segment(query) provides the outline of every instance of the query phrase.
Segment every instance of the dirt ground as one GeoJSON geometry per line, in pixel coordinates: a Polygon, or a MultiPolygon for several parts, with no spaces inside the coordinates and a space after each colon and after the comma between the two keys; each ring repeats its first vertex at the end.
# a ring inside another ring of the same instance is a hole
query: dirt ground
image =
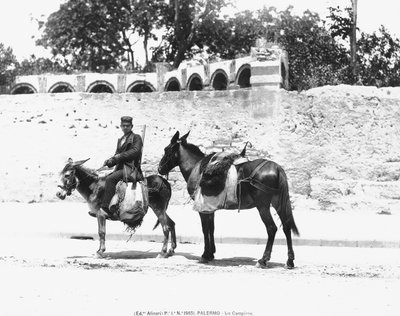
{"type": "MultiPolygon", "coordinates": [[[[117,240],[107,240],[107,258],[101,259],[94,257],[99,241],[60,238],[45,232],[73,232],[96,225],[91,217],[70,226],[71,221],[63,222],[63,218],[71,219],[71,213],[46,211],[43,219],[35,212],[13,212],[0,205],[2,222],[0,228],[0,315],[133,315],[318,315],[400,315],[400,309],[400,252],[400,248],[296,247],[296,270],[284,269],[288,249],[280,244],[274,247],[272,261],[267,269],[256,269],[255,262],[262,254],[265,245],[237,244],[217,244],[216,261],[206,265],[198,263],[202,244],[179,243],[175,256],[165,259],[157,258],[161,243],[117,240]]],[[[394,140],[400,134],[398,103],[400,89],[368,91],[364,88],[326,87],[311,91],[304,95],[287,95],[288,105],[276,119],[278,129],[270,135],[276,125],[255,124],[250,131],[246,117],[227,122],[234,125],[229,132],[240,136],[237,140],[241,147],[244,139],[251,139],[257,149],[263,150],[265,134],[288,142],[267,143],[272,157],[285,157],[291,177],[298,180],[293,187],[306,183],[302,199],[296,198],[295,211],[313,210],[302,218],[316,220],[325,200],[343,205],[342,212],[331,213],[330,227],[321,226],[314,236],[298,221],[303,230],[303,237],[318,238],[338,227],[343,236],[358,240],[360,235],[367,236],[383,226],[383,214],[392,214],[392,220],[376,238],[391,237],[398,226],[400,147],[394,140]],[[360,209],[364,211],[369,207],[369,213],[359,220],[359,227],[340,221],[346,210],[360,209]],[[311,168],[312,176],[295,173],[297,164],[305,164],[311,168]],[[339,161],[344,167],[339,169],[331,168],[330,162],[339,161]],[[374,217],[373,225],[366,226],[365,221],[374,217]],[[298,150],[303,143],[312,145],[298,150]],[[295,106],[289,106],[293,96],[295,106]]],[[[1,202],[24,202],[40,206],[42,202],[54,201],[58,174],[68,157],[79,159],[92,157],[87,166],[97,168],[115,149],[115,140],[121,135],[117,127],[119,116],[128,110],[135,114],[138,122],[148,124],[147,138],[159,143],[146,143],[145,155],[150,171],[155,168],[166,142],[176,129],[191,130],[193,141],[212,138],[205,131],[206,122],[213,127],[207,130],[215,136],[226,130],[216,118],[210,123],[203,106],[212,114],[220,99],[189,98],[179,103],[172,99],[161,108],[162,95],[158,101],[134,96],[100,96],[69,94],[50,96],[43,95],[10,97],[0,96],[0,143],[5,150],[0,159],[1,202]],[[180,107],[192,109],[187,116],[177,116],[175,121],[168,120],[173,114],[183,112],[180,107]]],[[[185,189],[176,186],[172,197],[182,203],[188,196],[177,194],[185,189]]],[[[184,221],[177,222],[178,235],[183,234],[184,221]]],[[[258,220],[253,232],[265,229],[258,220]]],[[[249,222],[243,211],[237,221],[249,222]]],[[[240,112],[230,111],[231,102],[223,109],[239,116],[240,112]]]]}
{"type": "Polygon", "coordinates": [[[267,269],[255,268],[256,259],[260,257],[264,247],[260,245],[245,245],[217,244],[216,261],[205,265],[198,262],[202,249],[201,244],[179,244],[175,255],[165,259],[157,257],[162,244],[150,242],[107,241],[107,258],[99,259],[94,254],[99,242],[92,240],[74,240],[70,239],[25,237],[21,235],[11,240],[2,240],[0,262],[0,294],[2,298],[0,314],[5,315],[221,315],[267,315],[271,313],[282,315],[296,314],[305,315],[398,315],[400,304],[397,295],[400,289],[400,266],[396,258],[400,257],[400,249],[385,249],[318,247],[302,246],[295,248],[297,267],[293,270],[285,270],[286,246],[275,246],[272,259],[267,269]]]}

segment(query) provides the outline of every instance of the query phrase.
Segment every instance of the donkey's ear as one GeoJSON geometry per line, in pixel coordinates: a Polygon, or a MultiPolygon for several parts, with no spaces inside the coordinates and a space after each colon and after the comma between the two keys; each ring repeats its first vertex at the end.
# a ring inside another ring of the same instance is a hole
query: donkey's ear
{"type": "Polygon", "coordinates": [[[171,144],[173,144],[177,142],[179,138],[179,131],[177,131],[173,137],[171,139],[171,144]]]}
{"type": "Polygon", "coordinates": [[[188,132],[180,138],[180,141],[186,142],[187,141],[187,137],[189,136],[190,131],[188,132]]]}
{"type": "Polygon", "coordinates": [[[73,166],[79,166],[83,164],[91,158],[88,158],[88,159],[77,161],[73,163],[73,166]]]}
{"type": "Polygon", "coordinates": [[[72,158],[68,158],[67,163],[68,164],[72,164],[73,163],[73,159],[72,158]]]}

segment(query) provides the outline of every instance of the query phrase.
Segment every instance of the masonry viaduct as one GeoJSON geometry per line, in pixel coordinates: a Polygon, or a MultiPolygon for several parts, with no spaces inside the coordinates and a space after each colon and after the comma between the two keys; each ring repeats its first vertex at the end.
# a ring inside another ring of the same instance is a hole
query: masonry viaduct
{"type": "Polygon", "coordinates": [[[250,55],[240,58],[212,63],[203,63],[194,61],[183,62],[177,70],[169,70],[168,64],[160,63],[156,64],[156,72],[150,73],[84,73],[67,75],[63,74],[48,74],[28,76],[18,76],[10,90],[10,94],[44,93],[77,92],[97,93],[101,92],[116,93],[130,93],[163,91],[200,90],[221,90],[246,88],[258,86],[269,86],[273,88],[288,88],[288,62],[287,53],[276,46],[258,41],[257,47],[252,48],[250,55]]]}

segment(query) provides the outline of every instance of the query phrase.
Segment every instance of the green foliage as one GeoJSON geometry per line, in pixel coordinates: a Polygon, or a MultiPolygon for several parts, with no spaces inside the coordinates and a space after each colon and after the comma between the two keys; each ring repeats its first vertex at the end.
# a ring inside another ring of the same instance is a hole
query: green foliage
{"type": "Polygon", "coordinates": [[[59,10],[50,15],[45,25],[42,38],[37,41],[37,44],[46,47],[50,47],[53,55],[63,59],[73,70],[100,71],[119,68],[120,63],[124,60],[123,56],[126,50],[126,45],[130,46],[129,40],[124,41],[123,35],[130,26],[130,0],[117,0],[113,1],[101,0],[70,0],[61,5],[59,10]]]}
{"type": "Polygon", "coordinates": [[[13,51],[10,47],[6,47],[3,43],[0,43],[0,86],[10,86],[14,80],[16,74],[15,70],[17,65],[17,60],[14,54],[13,55],[13,51]]]}
{"type": "Polygon", "coordinates": [[[330,20],[330,24],[329,29],[331,33],[332,37],[339,37],[343,39],[343,40],[347,40],[351,36],[352,14],[352,8],[347,7],[343,10],[339,7],[329,7],[329,12],[328,19],[330,20]]]}
{"type": "MultiPolygon", "coordinates": [[[[212,25],[215,21],[219,26],[223,26],[219,17],[221,9],[230,4],[229,0],[177,0],[170,1],[170,5],[165,10],[166,17],[164,21],[165,34],[161,45],[154,50],[153,61],[163,61],[172,62],[174,68],[177,68],[184,59],[189,59],[194,55],[192,49],[195,45],[202,48],[206,41],[203,40],[204,32],[200,31],[207,25],[212,25]]],[[[216,34],[215,32],[210,34],[216,34]]]]}
{"type": "Polygon", "coordinates": [[[348,70],[349,60],[348,51],[334,40],[324,25],[318,14],[306,10],[301,17],[292,14],[292,7],[288,7],[285,11],[276,12],[275,8],[264,9],[260,14],[270,26],[267,34],[267,38],[274,39],[288,52],[289,62],[289,71],[290,89],[295,90],[300,90],[307,89],[324,84],[336,84],[345,82],[348,78],[349,68],[348,70]]]}
{"type": "Polygon", "coordinates": [[[67,73],[69,70],[58,61],[54,61],[51,59],[41,57],[37,59],[35,55],[31,55],[29,59],[25,59],[17,65],[17,70],[18,75],[37,75],[45,73],[67,73]]]}
{"type": "Polygon", "coordinates": [[[231,0],[149,0],[145,1],[123,0],[69,0],[60,6],[59,10],[51,15],[44,26],[43,37],[36,43],[51,48],[55,61],[41,59],[24,61],[19,69],[23,73],[37,73],[49,71],[113,71],[123,68],[127,61],[132,67],[134,56],[132,37],[140,37],[143,41],[143,47],[146,54],[146,64],[143,69],[147,71],[154,70],[154,62],[170,62],[175,69],[185,59],[189,59],[198,53],[205,53],[209,59],[232,59],[249,53],[256,40],[261,37],[278,44],[288,52],[290,90],[302,90],[322,85],[351,84],[357,81],[363,84],[383,86],[400,84],[400,41],[394,38],[382,27],[379,34],[375,33],[371,35],[362,33],[358,43],[358,61],[360,78],[354,78],[350,66],[350,43],[352,8],[331,8],[326,21],[322,20],[319,15],[307,10],[300,16],[293,14],[291,6],[281,12],[273,7],[265,7],[257,12],[243,11],[232,17],[221,17],[221,9],[231,4],[231,0]],[[149,40],[157,40],[157,31],[162,28],[163,34],[159,46],[154,48],[151,59],[147,56],[149,40]]]}
{"type": "Polygon", "coordinates": [[[279,11],[274,7],[265,7],[257,12],[245,11],[239,13],[225,22],[216,20],[203,26],[200,34],[208,54],[226,59],[231,59],[250,52],[250,48],[255,45],[256,39],[261,37],[266,38],[268,42],[273,42],[277,43],[288,52],[289,62],[289,72],[290,90],[301,90],[327,84],[336,84],[348,82],[351,78],[349,67],[349,57],[348,50],[342,45],[335,41],[332,35],[327,29],[318,14],[308,11],[304,12],[302,16],[293,15],[291,6],[283,11],[279,11]]]}
{"type": "Polygon", "coordinates": [[[365,85],[374,85],[379,87],[386,86],[400,86],[400,43],[399,39],[395,38],[388,32],[384,26],[380,26],[379,33],[375,32],[371,34],[362,33],[358,43],[358,56],[360,67],[360,75],[361,83],[365,85]]]}
{"type": "Polygon", "coordinates": [[[256,19],[251,11],[247,10],[236,14],[233,18],[227,19],[225,16],[224,19],[218,18],[202,25],[199,28],[196,45],[201,48],[204,47],[206,52],[210,55],[223,59],[232,59],[242,55],[248,55],[257,38],[263,35],[262,25],[258,19],[256,19]]]}
{"type": "Polygon", "coordinates": [[[138,1],[132,3],[132,9],[131,24],[132,26],[139,36],[143,38],[143,43],[145,55],[145,68],[149,68],[153,67],[149,64],[148,49],[148,42],[150,39],[157,40],[157,37],[154,30],[158,29],[164,26],[166,22],[166,18],[168,15],[168,5],[163,1],[138,1]]]}

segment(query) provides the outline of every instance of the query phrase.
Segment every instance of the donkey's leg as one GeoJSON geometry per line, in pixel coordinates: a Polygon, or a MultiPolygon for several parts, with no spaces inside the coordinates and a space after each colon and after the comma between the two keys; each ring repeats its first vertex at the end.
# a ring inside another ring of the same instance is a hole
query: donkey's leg
{"type": "Polygon", "coordinates": [[[106,227],[106,220],[105,213],[101,210],[100,209],[97,213],[98,227],[98,232],[100,244],[97,254],[99,257],[103,257],[103,255],[106,249],[105,245],[106,227]]]}
{"type": "MultiPolygon", "coordinates": [[[[209,226],[210,250],[213,255],[214,253],[215,255],[216,249],[214,238],[214,232],[215,228],[214,223],[215,214],[213,211],[213,213],[209,215],[209,226]]],[[[213,257],[214,259],[214,256],[213,257]]]]}
{"type": "Polygon", "coordinates": [[[201,257],[200,262],[202,263],[206,263],[214,259],[214,256],[211,249],[210,236],[210,222],[209,218],[210,218],[209,214],[199,213],[200,215],[204,240],[204,251],[201,257]]]}
{"type": "MultiPolygon", "coordinates": [[[[163,245],[160,253],[157,257],[162,257],[164,258],[170,255],[172,255],[173,251],[167,253],[168,244],[169,238],[169,234],[171,229],[169,220],[170,221],[174,224],[174,222],[167,216],[166,211],[166,207],[160,207],[162,206],[156,203],[151,203],[150,206],[157,217],[158,221],[154,228],[154,230],[157,226],[159,222],[160,223],[162,227],[164,236],[163,245]]],[[[172,228],[174,233],[175,233],[174,228],[173,226],[172,228]]],[[[175,240],[175,249],[176,247],[176,238],[175,240]]],[[[171,237],[174,238],[174,236],[171,237]]]]}
{"type": "Polygon", "coordinates": [[[161,251],[161,253],[157,256],[160,257],[165,258],[168,256],[167,252],[169,237],[169,230],[166,215],[165,213],[160,213],[162,214],[158,214],[158,220],[160,223],[162,227],[164,236],[163,245],[161,251]]]}
{"type": "Polygon", "coordinates": [[[166,215],[168,224],[168,227],[171,233],[171,247],[168,252],[168,255],[173,255],[177,246],[176,240],[175,223],[168,215],[166,215]]]}
{"type": "Polygon", "coordinates": [[[288,259],[286,265],[287,268],[292,269],[294,268],[294,261],[295,257],[292,243],[291,230],[291,229],[290,225],[286,224],[283,225],[283,230],[285,234],[287,243],[288,251],[288,259]]]}
{"type": "MultiPolygon", "coordinates": [[[[294,268],[294,262],[295,256],[294,252],[293,247],[291,232],[291,227],[290,223],[286,218],[285,213],[284,215],[285,210],[282,210],[280,206],[278,201],[273,200],[272,203],[273,203],[273,207],[276,209],[281,221],[286,239],[288,250],[288,259],[286,263],[286,267],[290,269],[294,268]]],[[[290,203],[287,207],[291,207],[290,203]]]]}
{"type": "Polygon", "coordinates": [[[265,224],[268,235],[268,238],[265,250],[262,258],[258,260],[257,264],[255,265],[258,267],[266,267],[266,262],[270,261],[272,249],[275,237],[277,231],[277,227],[272,217],[270,210],[270,205],[269,201],[267,205],[257,206],[259,213],[264,224],[265,224]]]}

